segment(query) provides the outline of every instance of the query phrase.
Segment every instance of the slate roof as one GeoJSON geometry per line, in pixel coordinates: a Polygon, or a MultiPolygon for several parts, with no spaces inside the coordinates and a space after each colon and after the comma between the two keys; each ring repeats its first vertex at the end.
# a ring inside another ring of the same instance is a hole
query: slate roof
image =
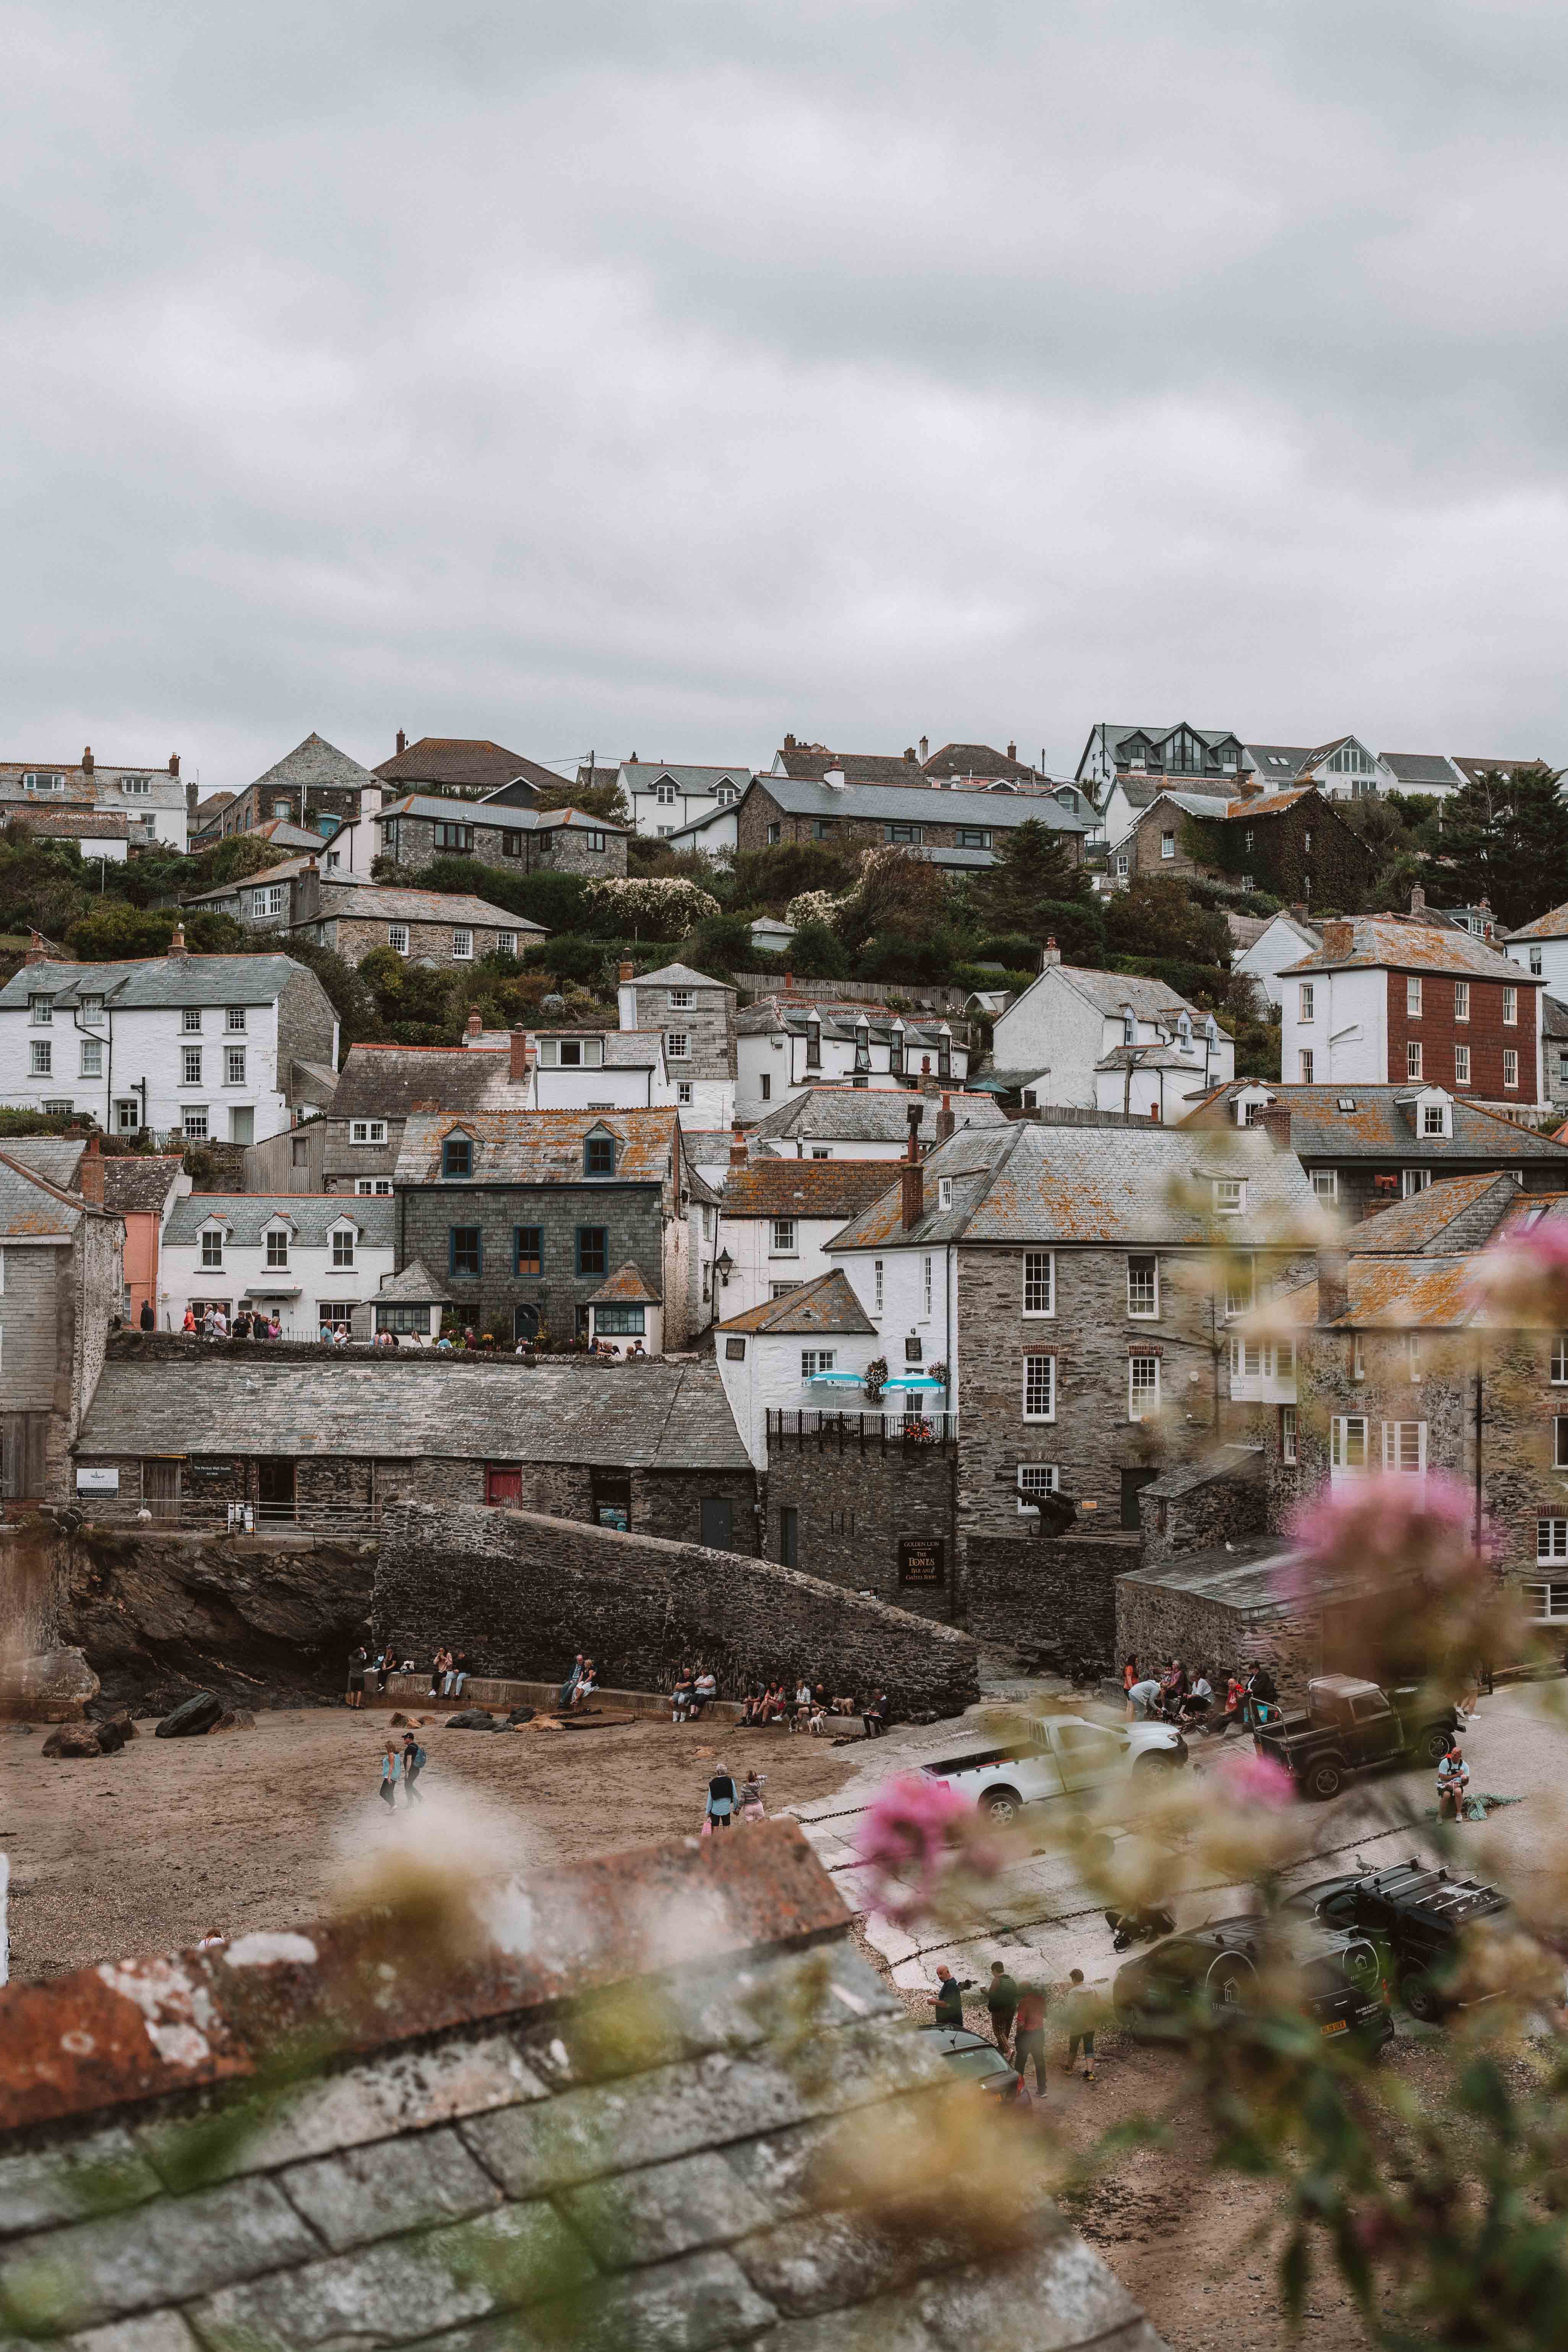
{"type": "Polygon", "coordinates": [[[897,1161],[845,1160],[813,1160],[791,1158],[756,1158],[725,1171],[722,1187],[722,1214],[727,1221],[748,1217],[846,1221],[869,1207],[899,1177],[897,1161]]]}
{"type": "Polygon", "coordinates": [[[1294,1155],[1275,1153],[1266,1135],[1253,1129],[1210,1136],[1152,1124],[1113,1128],[1043,1126],[1025,1121],[960,1131],[921,1162],[924,1213],[910,1232],[903,1231],[898,1186],[826,1245],[829,1253],[942,1243],[1212,1246],[1221,1237],[1231,1247],[1296,1244],[1318,1213],[1309,1180],[1294,1155]],[[1247,1206],[1245,1213],[1219,1216],[1212,1211],[1211,1181],[1234,1175],[1246,1179],[1247,1206]],[[938,1205],[940,1178],[953,1180],[952,1207],[944,1213],[938,1205]]]}
{"type": "Polygon", "coordinates": [[[37,835],[78,839],[129,839],[131,826],[128,815],[117,812],[88,809],[76,811],[45,804],[16,812],[16,821],[24,824],[29,832],[37,835]]]}
{"type": "MultiPolygon", "coordinates": [[[[1118,1018],[1128,1005],[1139,1020],[1173,1024],[1184,1011],[1190,1016],[1195,1034],[1201,1035],[1205,1016],[1163,981],[1141,975],[1119,973],[1064,965],[1047,967],[1032,987],[1053,972],[1071,985],[1103,1013],[1118,1018]]],[[[1221,1024],[1220,1035],[1230,1034],[1221,1024]]]]}
{"type": "MultiPolygon", "coordinates": [[[[1343,1311],[1320,1319],[1321,1328],[1459,1328],[1481,1319],[1471,1289],[1475,1256],[1469,1255],[1380,1258],[1351,1257],[1347,1270],[1347,1305],[1343,1311]]],[[[1285,1305],[1292,1307],[1300,1294],[1290,1294],[1285,1305]]]]}
{"type": "Polygon", "coordinates": [[[780,808],[789,814],[816,817],[849,816],[881,822],[914,822],[927,824],[982,826],[1004,830],[1032,820],[1052,829],[1082,834],[1093,830],[1091,823],[1068,812],[1051,797],[1015,797],[979,791],[944,790],[934,798],[931,785],[920,783],[900,787],[895,782],[847,782],[841,788],[787,775],[761,775],[751,789],[764,790],[780,808]]]}
{"type": "MultiPolygon", "coordinates": [[[[1213,792],[1203,791],[1201,779],[1194,779],[1181,787],[1184,803],[1202,802],[1202,806],[1190,808],[1189,813],[1204,816],[1216,816],[1241,796],[1237,780],[1215,776],[1213,792]]],[[[1169,789],[1161,778],[1149,779],[1137,772],[1129,772],[1115,778],[1128,804],[1133,810],[1146,810],[1155,800],[1166,794],[1169,789]]]]}
{"type": "Polygon", "coordinates": [[[1568,1039],[1568,1004],[1543,991],[1542,998],[1542,1033],[1544,1039],[1568,1039]]]}
{"type": "Polygon", "coordinates": [[[661,763],[628,761],[621,764],[618,773],[632,793],[649,793],[661,779],[674,782],[685,793],[706,794],[713,793],[721,782],[731,782],[742,793],[755,772],[748,761],[728,766],[713,764],[661,763]]]}
{"type": "Polygon", "coordinates": [[[307,970],[284,955],[270,952],[256,954],[164,956],[121,962],[58,963],[51,961],[22,965],[0,991],[0,1010],[25,1005],[34,992],[53,992],[58,1011],[78,1004],[83,995],[102,995],[115,1010],[271,1003],[289,980],[307,970]]]}
{"type": "Polygon", "coordinates": [[[183,1155],[132,1155],[104,1158],[105,1208],[121,1215],[162,1212],[184,1165],[183,1155]]]}
{"type": "Polygon", "coordinates": [[[329,1108],[331,1118],[404,1118],[417,1107],[458,1114],[490,1105],[500,1108],[510,1099],[510,1048],[496,1050],[484,1047],[416,1047],[356,1043],[349,1048],[329,1108]]]}
{"type": "Polygon", "coordinates": [[[74,1235],[86,1212],[81,1199],[70,1195],[7,1152],[0,1149],[0,1241],[42,1241],[57,1237],[67,1242],[74,1235]]]}
{"type": "Polygon", "coordinates": [[[1245,1621],[1257,1621],[1285,1614],[1292,1604],[1281,1594],[1281,1573],[1290,1556],[1277,1537],[1262,1537],[1185,1553],[1145,1568],[1136,1568],[1120,1573],[1116,1581],[1197,1598],[1229,1610],[1245,1621]]]}
{"type": "Polygon", "coordinates": [[[1274,793],[1265,793],[1242,800],[1229,814],[1234,820],[1248,823],[1256,816],[1273,816],[1286,813],[1316,790],[1316,786],[1305,786],[1274,793]]]}
{"type": "Polygon", "coordinates": [[[0,1151],[31,1173],[40,1177],[59,1190],[68,1192],[74,1188],[78,1170],[87,1147],[85,1135],[46,1136],[8,1138],[0,1142],[0,1151]]]}
{"type": "Polygon", "coordinates": [[[1234,794],[1220,796],[1189,789],[1184,785],[1178,787],[1164,784],[1150,793],[1144,814],[1163,800],[1195,818],[1213,821],[1223,815],[1235,815],[1250,812],[1258,803],[1234,794]]]}
{"type": "Polygon", "coordinates": [[[321,884],[321,919],[339,916],[395,921],[475,925],[546,937],[545,927],[471,895],[407,888],[356,881],[345,886],[334,880],[321,884]]]}
{"type": "Polygon", "coordinates": [[[662,1294],[649,1287],[639,1269],[629,1261],[615,1271],[587,1302],[591,1306],[619,1304],[661,1304],[662,1294]]]}
{"type": "Polygon", "coordinates": [[[310,828],[286,819],[270,818],[257,825],[246,829],[245,838],[267,841],[282,847],[320,852],[326,845],[326,837],[310,828]]]}
{"type": "MultiPolygon", "coordinates": [[[[199,906],[216,900],[233,900],[252,887],[288,882],[309,869],[312,862],[320,867],[321,852],[328,846],[324,838],[319,838],[316,851],[309,855],[303,853],[268,866],[258,868],[214,888],[181,899],[182,906],[199,906]]],[[[333,874],[330,886],[334,888],[363,887],[360,878],[350,875],[333,874]]],[[[254,832],[243,837],[255,838],[254,832]]]]}
{"type": "Polygon", "coordinates": [[[1283,969],[1290,976],[1323,970],[1385,968],[1419,972],[1440,971],[1508,981],[1522,986],[1542,984],[1504,956],[1464,929],[1391,914],[1346,917],[1353,935],[1349,955],[1330,954],[1327,942],[1309,956],[1283,969]]]}
{"type": "Polygon", "coordinates": [[[582,1109],[480,1111],[458,1115],[413,1114],[405,1126],[394,1179],[400,1185],[464,1181],[475,1183],[642,1183],[672,1181],[679,1160],[679,1118],[673,1107],[599,1112],[582,1109]],[[615,1177],[584,1178],[584,1140],[590,1132],[611,1132],[617,1139],[615,1177]],[[473,1140],[473,1179],[442,1179],[443,1140],[459,1129],[473,1140]]]}
{"type": "Polygon", "coordinates": [[[243,1937],[226,1948],[116,1963],[0,1993],[0,2035],[15,2053],[0,2111],[16,2153],[7,2165],[7,2263],[64,2334],[105,2322],[93,2343],[172,2352],[198,2341],[290,2352],[346,2342],[590,2352],[1161,2352],[1159,2340],[1109,2269],[1061,2221],[1020,2137],[1016,2225],[992,2193],[974,2215],[963,2179],[931,2188],[930,2158],[963,2089],[848,1938],[848,1913],[795,1823],[774,1820],[733,1837],[685,1841],[494,1882],[478,1948],[434,1966],[395,1912],[243,1937]],[[291,2043],[323,2054],[237,2145],[216,2137],[195,2192],[181,2196],[166,2121],[170,2098],[276,2082],[291,2043]]]}
{"type": "Polygon", "coordinates": [[[255,781],[255,789],[288,788],[297,792],[302,783],[308,792],[317,786],[361,790],[376,785],[374,774],[314,731],[255,781]]]}
{"type": "Polygon", "coordinates": [[[789,779],[816,781],[830,771],[842,771],[848,785],[901,785],[920,790],[922,772],[917,761],[910,755],[840,753],[812,745],[781,749],[776,759],[783,763],[783,773],[767,776],[770,784],[789,779]]]}
{"type": "MultiPolygon", "coordinates": [[[[383,826],[388,820],[405,816],[431,819],[438,822],[479,824],[510,831],[535,832],[567,826],[625,833],[630,829],[611,820],[568,807],[542,811],[525,806],[413,793],[387,803],[372,814],[371,823],[383,826]]],[[[550,780],[559,785],[559,777],[550,780]]]]}
{"type": "Polygon", "coordinates": [[[1509,940],[1519,940],[1568,938],[1568,902],[1550,909],[1529,923],[1505,934],[1509,940]]]}
{"type": "Polygon", "coordinates": [[[737,992],[728,983],[720,982],[683,963],[676,961],[646,972],[637,974],[633,984],[637,986],[649,985],[675,987],[700,987],[722,990],[725,994],[733,995],[737,992]]]}
{"type": "Polygon", "coordinates": [[[929,757],[921,765],[927,777],[979,777],[1024,782],[1045,782],[1040,772],[1030,765],[985,743],[948,743],[929,757]]]}
{"type": "Polygon", "coordinates": [[[1455,1223],[1490,1194],[1496,1193],[1496,1223],[1517,1199],[1519,1188],[1510,1171],[1493,1170],[1447,1177],[1363,1220],[1350,1230],[1343,1245],[1351,1255],[1421,1255],[1479,1245],[1468,1230],[1463,1241],[1448,1239],[1455,1223]]]}
{"type": "Polygon", "coordinates": [[[851,1043],[863,1021],[870,1041],[887,1045],[897,1028],[900,1028],[907,1046],[936,1050],[941,1030],[949,1024],[916,1024],[862,1004],[835,1005],[830,1002],[772,996],[759,1000],[734,1016],[736,1034],[783,1034],[804,1035],[815,1012],[824,1037],[851,1043]]]}
{"type": "MultiPolygon", "coordinates": [[[[1521,1160],[1545,1161],[1568,1169],[1568,1151],[1547,1135],[1454,1096],[1450,1103],[1451,1137],[1419,1135],[1412,1106],[1417,1092],[1439,1092],[1404,1085],[1370,1086],[1351,1082],[1337,1086],[1268,1085],[1270,1101],[1291,1111],[1291,1150],[1307,1162],[1342,1162],[1355,1160],[1404,1162],[1483,1162],[1495,1168],[1521,1160]],[[1337,1108],[1342,1098],[1354,1106],[1345,1112],[1337,1108]]],[[[1183,1123],[1184,1131],[1214,1125],[1223,1106],[1227,1125],[1236,1094],[1260,1082],[1243,1078],[1215,1091],[1183,1123]]]]}
{"type": "Polygon", "coordinates": [[[494,790],[522,778],[541,787],[559,788],[563,778],[541,764],[486,739],[452,739],[426,737],[377,765],[374,775],[384,782],[449,784],[468,789],[494,790]]]}
{"type": "Polygon", "coordinates": [[[1210,751],[1231,740],[1238,740],[1232,730],[1215,730],[1194,727],[1179,719],[1169,723],[1152,726],[1142,723],[1121,724],[1113,722],[1100,722],[1095,730],[1113,754],[1118,754],[1131,739],[1143,737],[1155,743],[1166,742],[1183,725],[1210,751]]]}
{"type": "Polygon", "coordinates": [[[1458,789],[1464,780],[1445,755],[1385,752],[1379,755],[1401,788],[1440,787],[1451,790],[1458,789]]]}
{"type": "Polygon", "coordinates": [[[396,1274],[384,1282],[376,1295],[376,1303],[447,1303],[450,1296],[449,1285],[445,1287],[436,1282],[421,1260],[416,1258],[396,1274]]]}
{"type": "Polygon", "coordinates": [[[291,1222],[300,1247],[325,1248],[330,1230],[346,1221],[355,1226],[365,1245],[392,1247],[395,1236],[395,1204],[392,1198],[335,1194],[221,1194],[192,1192],[174,1205],[165,1229],[165,1241],[172,1244],[195,1245],[204,1226],[216,1219],[224,1226],[227,1242],[237,1247],[260,1248],[266,1229],[281,1218],[291,1222]]]}
{"type": "Polygon", "coordinates": [[[1247,743],[1245,747],[1246,755],[1262,781],[1267,782],[1300,773],[1313,757],[1313,747],[1247,743]]]}
{"type": "Polygon", "coordinates": [[[1507,778],[1521,771],[1552,766],[1538,757],[1512,758],[1506,756],[1450,755],[1453,765],[1460,771],[1466,781],[1474,781],[1486,774],[1498,773],[1507,778]]]}
{"type": "MultiPolygon", "coordinates": [[[[605,1466],[747,1470],[750,1465],[713,1359],[655,1360],[632,1380],[619,1368],[584,1358],[467,1361],[431,1350],[386,1365],[373,1357],[270,1363],[264,1354],[147,1363],[113,1359],[106,1365],[77,1445],[84,1455],[203,1454],[518,1460],[605,1466]]],[[[419,1292],[421,1302],[444,1296],[433,1286],[419,1292]]]]}
{"type": "MultiPolygon", "coordinates": [[[[933,1141],[942,1099],[883,1088],[857,1089],[846,1087],[814,1087],[766,1114],[750,1131],[754,1142],[798,1137],[821,1140],[903,1142],[908,1131],[907,1110],[917,1102],[921,1109],[920,1136],[922,1145],[933,1141]]],[[[955,1088],[945,1093],[958,1125],[998,1126],[1005,1123],[1002,1110],[989,1096],[955,1088]]]]}
{"type": "Polygon", "coordinates": [[[842,1269],[836,1269],[724,1321],[717,1328],[727,1333],[751,1333],[775,1336],[819,1333],[874,1336],[877,1327],[865,1312],[842,1269]]]}

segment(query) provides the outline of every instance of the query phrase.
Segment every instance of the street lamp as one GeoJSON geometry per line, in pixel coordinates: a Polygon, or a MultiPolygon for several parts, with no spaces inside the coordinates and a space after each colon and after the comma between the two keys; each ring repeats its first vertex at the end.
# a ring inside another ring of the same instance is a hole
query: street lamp
{"type": "Polygon", "coordinates": [[[717,1275],[721,1286],[727,1286],[733,1269],[733,1261],[728,1250],[724,1249],[719,1254],[714,1262],[714,1270],[717,1275]]]}

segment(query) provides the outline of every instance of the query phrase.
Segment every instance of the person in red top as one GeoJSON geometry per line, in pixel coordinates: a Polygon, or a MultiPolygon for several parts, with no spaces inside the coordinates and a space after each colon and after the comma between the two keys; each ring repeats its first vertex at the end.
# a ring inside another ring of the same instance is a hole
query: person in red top
{"type": "Polygon", "coordinates": [[[1028,2063],[1034,2061],[1036,2097],[1044,2097],[1047,2088],[1047,2063],[1045,2043],[1046,1995],[1041,1985],[1030,1979],[1020,1989],[1012,2062],[1022,2082],[1026,2081],[1028,2063]]]}

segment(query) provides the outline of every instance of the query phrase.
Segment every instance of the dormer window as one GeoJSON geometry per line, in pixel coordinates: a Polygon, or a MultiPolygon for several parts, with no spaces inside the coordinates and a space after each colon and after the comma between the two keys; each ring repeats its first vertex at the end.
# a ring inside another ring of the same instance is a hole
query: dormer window
{"type": "Polygon", "coordinates": [[[81,1019],[84,1024],[94,1025],[101,1023],[104,1018],[104,1000],[101,995],[83,995],[79,1006],[81,1019]]]}
{"type": "Polygon", "coordinates": [[[1189,1016],[1184,1013],[1178,1016],[1177,1028],[1177,1040],[1179,1047],[1184,1051],[1190,1050],[1192,1045],[1192,1034],[1189,1016]]]}
{"type": "Polygon", "coordinates": [[[667,777],[659,780],[655,787],[655,800],[661,805],[673,805],[678,798],[678,788],[674,781],[667,777]]]}
{"type": "Polygon", "coordinates": [[[1123,1045],[1126,1049],[1133,1046],[1136,1041],[1136,1027],[1135,1017],[1131,1006],[1122,1007],[1123,1045]]]}
{"type": "Polygon", "coordinates": [[[29,995],[28,1002],[30,1025],[52,1025],[53,993],[34,993],[29,995]]]}
{"type": "Polygon", "coordinates": [[[64,792],[66,780],[62,772],[26,772],[21,779],[24,791],[41,793],[64,792]]]}
{"type": "Polygon", "coordinates": [[[443,1142],[442,1163],[443,1177],[449,1179],[466,1179],[472,1175],[472,1142],[467,1136],[448,1136],[443,1142]]]}
{"type": "Polygon", "coordinates": [[[940,1212],[948,1212],[952,1208],[953,1190],[952,1179],[947,1177],[940,1177],[938,1183],[938,1206],[940,1212]]]}
{"type": "Polygon", "coordinates": [[[821,1023],[814,1016],[806,1024],[806,1065],[808,1069],[821,1067],[821,1023]]]}
{"type": "Polygon", "coordinates": [[[726,807],[733,804],[739,798],[739,788],[731,782],[726,779],[721,782],[716,790],[716,800],[719,806],[726,807]]]}
{"type": "Polygon", "coordinates": [[[1216,1178],[1212,1181],[1214,1208],[1217,1213],[1226,1214],[1242,1213],[1246,1207],[1247,1180],[1233,1178],[1216,1178]]]}
{"type": "Polygon", "coordinates": [[[201,1264],[203,1270],[223,1270],[224,1231],[221,1227],[203,1228],[200,1235],[201,1254],[201,1264]]]}
{"type": "Polygon", "coordinates": [[[594,1133],[585,1137],[584,1150],[584,1174],[589,1178],[612,1178],[616,1171],[616,1138],[610,1133],[594,1133]]]}
{"type": "Polygon", "coordinates": [[[153,782],[149,776],[122,776],[120,780],[120,789],[124,795],[144,797],[150,794],[153,782]]]}
{"type": "Polygon", "coordinates": [[[333,1228],[331,1235],[331,1266],[334,1271],[353,1271],[354,1267],[354,1249],[356,1232],[352,1223],[333,1228]]]}
{"type": "Polygon", "coordinates": [[[266,1265],[268,1270],[287,1270],[289,1261],[289,1230],[284,1226],[269,1228],[265,1234],[266,1265]]]}

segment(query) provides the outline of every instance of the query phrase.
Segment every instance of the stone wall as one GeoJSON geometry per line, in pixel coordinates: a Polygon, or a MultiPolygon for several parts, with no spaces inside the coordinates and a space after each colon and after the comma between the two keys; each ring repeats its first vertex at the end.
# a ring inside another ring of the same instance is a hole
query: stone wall
{"type": "Polygon", "coordinates": [[[681,1663],[701,1656],[713,1665],[723,1696],[764,1678],[800,1676],[863,1697],[873,1683],[887,1686],[895,1713],[955,1713],[979,1696],[974,1645],[965,1635],[791,1570],[740,1555],[523,1513],[413,1506],[388,1513],[376,1570],[374,1611],[377,1634],[394,1631],[420,1654],[438,1640],[467,1649],[478,1671],[552,1679],[563,1674],[580,1647],[593,1654],[606,1685],[665,1688],[681,1663]]]}
{"type": "MultiPolygon", "coordinates": [[[[447,921],[403,919],[401,927],[408,933],[408,960],[413,963],[446,970],[469,970],[476,961],[497,954],[502,928],[516,946],[521,929],[524,943],[538,937],[516,921],[509,925],[463,924],[470,937],[471,955],[457,958],[453,948],[454,925],[447,921]]],[[[329,947],[356,968],[374,950],[389,945],[389,930],[395,926],[386,919],[352,918],[335,911],[321,919],[329,947]]]]}
{"type": "Polygon", "coordinates": [[[773,1559],[782,1557],[781,1511],[795,1510],[795,1566],[808,1574],[858,1591],[868,1590],[891,1605],[923,1615],[951,1619],[959,1608],[955,1537],[956,1454],[950,1445],[907,1449],[897,1442],[884,1449],[869,1435],[863,1452],[856,1434],[831,1431],[770,1440],[767,1466],[764,1553],[773,1559]],[[945,1576],[940,1585],[900,1581],[900,1543],[904,1539],[943,1543],[945,1576]]]}
{"type": "Polygon", "coordinates": [[[1141,1541],[1137,1533],[1116,1530],[1099,1535],[1050,1538],[972,1536],[967,1548],[965,1588],[968,1626],[979,1641],[1003,1647],[1037,1646],[1056,1648],[1076,1668],[1096,1674],[1110,1671],[1116,1654],[1117,1580],[1140,1561],[1141,1541]]]}
{"type": "MultiPolygon", "coordinates": [[[[1145,1486],[1138,1499],[1145,1563],[1261,1534],[1266,1525],[1268,1502],[1262,1447],[1237,1446],[1215,1463],[1190,1465],[1169,1474],[1145,1486]]],[[[1277,1419],[1278,1407],[1264,1407],[1259,1410],[1277,1419]]]]}
{"type": "Polygon", "coordinates": [[[335,1067],[336,1016],[316,974],[302,965],[291,971],[279,997],[278,1014],[276,1088],[287,1097],[289,1092],[291,1064],[299,1059],[330,1069],[335,1067]]]}
{"type": "MultiPolygon", "coordinates": [[[[682,1289],[667,1290],[663,1189],[659,1184],[609,1183],[597,1188],[585,1182],[489,1187],[479,1182],[458,1190],[435,1184],[400,1186],[397,1192],[399,1267],[419,1259],[444,1287],[460,1323],[491,1332],[500,1345],[512,1346],[516,1308],[534,1309],[556,1346],[570,1345],[575,1335],[578,1312],[602,1286],[606,1275],[576,1273],[576,1234],[579,1227],[602,1226],[606,1230],[606,1274],[630,1261],[667,1306],[666,1343],[679,1345],[685,1329],[682,1289]],[[480,1227],[482,1239],[481,1272],[478,1276],[450,1274],[450,1232],[458,1225],[480,1227]],[[529,1224],[542,1228],[542,1272],[537,1276],[513,1273],[515,1230],[529,1224]]],[[[678,1282],[685,1283],[682,1258],[678,1282]]]]}
{"type": "Polygon", "coordinates": [[[1322,1669],[1322,1633],[1316,1612],[1294,1616],[1253,1613],[1189,1591],[1146,1582],[1142,1579],[1124,1579],[1115,1586],[1115,1653],[1118,1661],[1132,1654],[1143,1668],[1178,1655],[1187,1664],[1203,1663],[1216,1690],[1230,1669],[1267,1664],[1287,1704],[1304,1700],[1308,1678],[1322,1669]]]}

